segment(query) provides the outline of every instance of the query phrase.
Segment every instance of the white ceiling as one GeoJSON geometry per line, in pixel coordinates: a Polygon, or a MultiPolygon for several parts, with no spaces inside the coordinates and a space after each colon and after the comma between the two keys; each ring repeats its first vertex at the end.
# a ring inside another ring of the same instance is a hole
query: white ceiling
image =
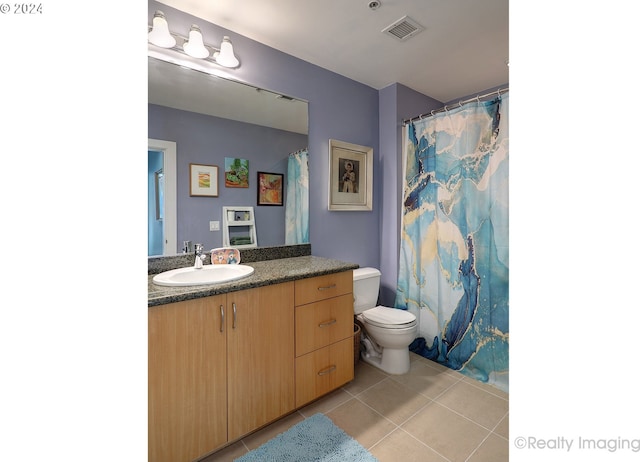
{"type": "Polygon", "coordinates": [[[443,102],[448,102],[509,82],[508,67],[509,0],[380,0],[381,6],[374,11],[368,7],[370,0],[325,0],[320,2],[297,0],[162,0],[162,3],[216,24],[279,50],[377,89],[381,89],[396,82],[443,102]],[[403,42],[381,32],[403,16],[408,16],[426,29],[403,42]]]}

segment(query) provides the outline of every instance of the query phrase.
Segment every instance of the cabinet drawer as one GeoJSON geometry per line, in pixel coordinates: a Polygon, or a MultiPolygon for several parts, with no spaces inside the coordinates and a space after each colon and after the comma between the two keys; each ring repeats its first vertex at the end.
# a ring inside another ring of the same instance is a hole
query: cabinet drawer
{"type": "Polygon", "coordinates": [[[296,407],[300,407],[354,379],[353,338],[349,338],[303,356],[296,358],[296,407]]]}
{"type": "Polygon", "coordinates": [[[295,280],[295,304],[296,306],[314,302],[349,293],[352,293],[353,281],[352,270],[310,278],[295,280]]]}
{"type": "Polygon", "coordinates": [[[296,356],[301,356],[310,352],[326,346],[353,335],[353,298],[351,293],[325,300],[296,307],[295,312],[295,332],[296,356]]]}

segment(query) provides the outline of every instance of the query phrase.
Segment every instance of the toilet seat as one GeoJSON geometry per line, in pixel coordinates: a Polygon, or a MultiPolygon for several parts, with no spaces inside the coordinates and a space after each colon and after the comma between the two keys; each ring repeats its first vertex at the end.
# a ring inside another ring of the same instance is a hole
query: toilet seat
{"type": "Polygon", "coordinates": [[[367,323],[373,326],[389,329],[404,329],[412,327],[416,325],[417,321],[415,316],[407,311],[383,306],[377,306],[361,313],[362,316],[367,323]]]}

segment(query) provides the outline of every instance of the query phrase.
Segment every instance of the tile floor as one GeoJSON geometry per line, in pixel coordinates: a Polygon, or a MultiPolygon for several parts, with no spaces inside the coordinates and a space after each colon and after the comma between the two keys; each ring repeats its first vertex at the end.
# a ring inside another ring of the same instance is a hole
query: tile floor
{"type": "Polygon", "coordinates": [[[408,374],[399,376],[389,375],[361,361],[356,366],[354,380],[338,390],[223,449],[205,458],[202,462],[231,461],[262,444],[315,413],[322,412],[364,447],[381,462],[445,462],[497,462],[508,461],[509,399],[507,393],[467,377],[411,352],[411,368],[408,374]]]}

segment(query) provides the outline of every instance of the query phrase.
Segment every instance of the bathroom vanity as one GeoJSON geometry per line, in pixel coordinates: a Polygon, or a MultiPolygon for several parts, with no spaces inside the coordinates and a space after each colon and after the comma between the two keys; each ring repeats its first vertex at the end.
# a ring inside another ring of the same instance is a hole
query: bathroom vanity
{"type": "Polygon", "coordinates": [[[163,287],[153,284],[149,275],[148,330],[149,361],[148,366],[149,460],[179,462],[197,460],[305,405],[319,397],[353,380],[353,318],[352,271],[359,265],[307,255],[289,258],[243,263],[255,267],[254,273],[245,279],[217,285],[186,287],[163,287]]]}

